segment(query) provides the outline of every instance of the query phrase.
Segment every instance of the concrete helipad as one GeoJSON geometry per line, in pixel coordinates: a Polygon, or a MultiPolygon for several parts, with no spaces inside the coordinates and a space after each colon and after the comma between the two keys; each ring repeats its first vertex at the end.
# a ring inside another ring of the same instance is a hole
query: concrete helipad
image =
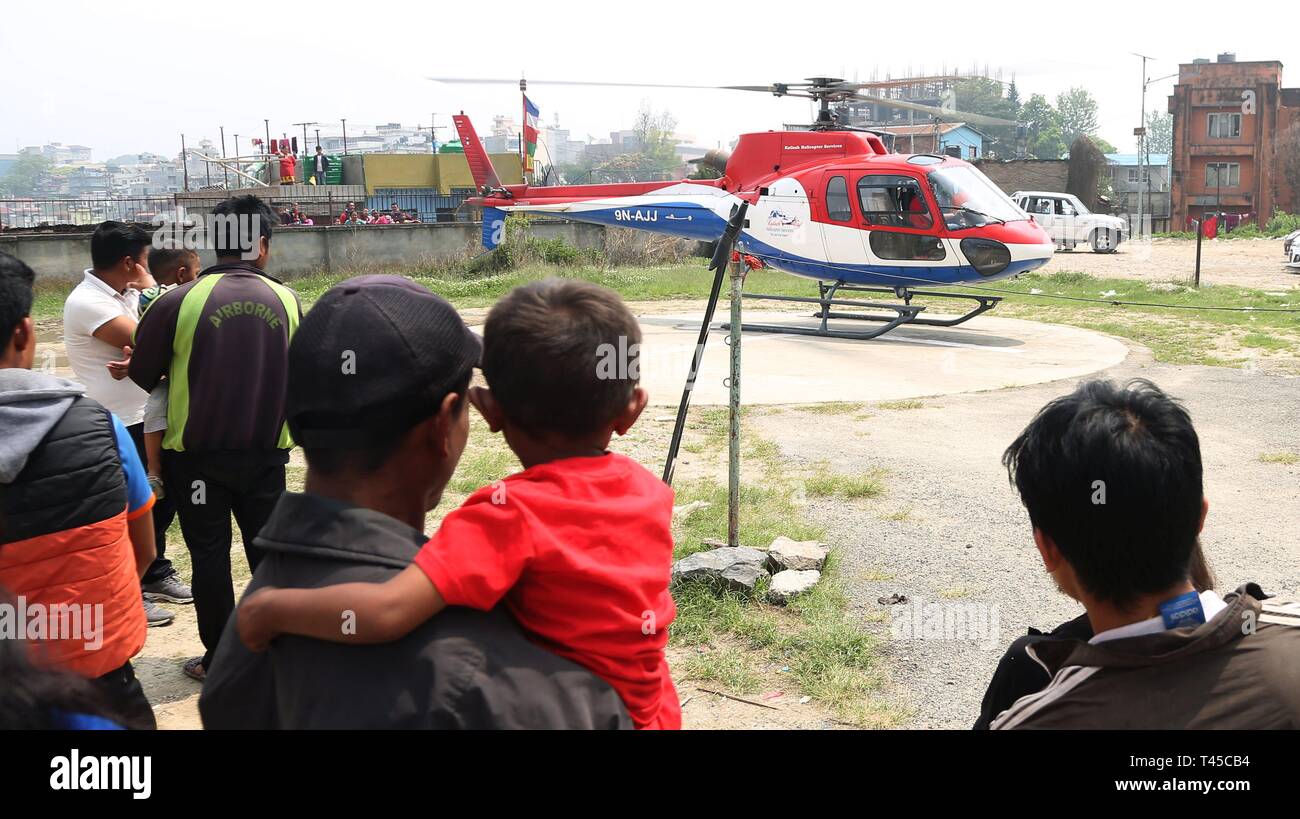
{"type": "MultiPolygon", "coordinates": [[[[1129,349],[1121,341],[1084,329],[984,315],[956,328],[902,327],[869,342],[754,332],[745,332],[742,339],[742,401],[747,404],[769,404],[878,401],[998,389],[1084,376],[1124,361],[1129,349]]],[[[676,405],[679,400],[704,313],[639,316],[643,335],[639,374],[653,405],[676,405]]],[[[727,333],[714,324],[693,398],[695,405],[725,405],[728,391],[723,382],[729,371],[727,333]]],[[[744,321],[816,327],[817,321],[799,313],[747,310],[744,321]]],[[[849,329],[861,330],[863,323],[855,322],[849,329]]],[[[714,318],[726,319],[725,307],[714,318]]]]}

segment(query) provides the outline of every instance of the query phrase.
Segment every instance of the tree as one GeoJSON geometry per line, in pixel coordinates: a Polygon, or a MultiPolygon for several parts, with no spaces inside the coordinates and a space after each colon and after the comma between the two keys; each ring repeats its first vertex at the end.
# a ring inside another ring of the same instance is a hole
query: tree
{"type": "Polygon", "coordinates": [[[1020,120],[1027,129],[1027,151],[1029,155],[1039,159],[1058,159],[1067,151],[1067,145],[1062,135],[1059,114],[1042,94],[1033,94],[1020,110],[1020,120]]]}
{"type": "Polygon", "coordinates": [[[633,137],[629,150],[588,168],[587,176],[593,181],[608,182],[652,181],[669,178],[677,170],[681,163],[677,155],[675,135],[676,119],[667,111],[655,113],[648,103],[643,103],[632,128],[633,137]]]}
{"type": "MultiPolygon", "coordinates": [[[[1018,91],[1014,100],[1005,94],[1003,83],[985,78],[969,78],[958,82],[953,86],[952,107],[956,112],[953,117],[960,119],[960,112],[980,114],[1016,122],[1019,117],[1018,91]]],[[[977,128],[989,138],[984,147],[986,154],[999,158],[1011,158],[1015,153],[1016,129],[1015,125],[1001,126],[989,126],[981,125],[977,128]]]]}
{"type": "MultiPolygon", "coordinates": [[[[1279,137],[1275,150],[1283,182],[1290,195],[1289,206],[1293,212],[1300,211],[1300,123],[1288,127],[1279,137]]],[[[1279,204],[1286,204],[1284,192],[1279,198],[1279,204]]]]}
{"type": "Polygon", "coordinates": [[[1099,136],[1093,135],[1090,139],[1103,154],[1111,154],[1118,153],[1118,149],[1115,146],[1099,136]]]}
{"type": "Polygon", "coordinates": [[[1146,153],[1151,154],[1167,154],[1172,153],[1173,144],[1172,119],[1172,114],[1165,112],[1153,111],[1147,113],[1146,130],[1146,153]]]}
{"type": "Polygon", "coordinates": [[[50,171],[52,164],[48,159],[37,153],[26,152],[22,154],[4,177],[0,179],[0,193],[14,197],[29,197],[34,195],[42,178],[50,171]]]}
{"type": "Polygon", "coordinates": [[[1082,87],[1075,87],[1058,95],[1056,101],[1056,107],[1059,114],[1062,134],[1066,141],[1072,143],[1079,135],[1092,136],[1098,131],[1098,105],[1088,90],[1082,87]]]}
{"type": "Polygon", "coordinates": [[[1006,98],[1013,111],[1019,111],[1022,105],[1019,93],[1014,76],[1008,86],[1006,98]]]}

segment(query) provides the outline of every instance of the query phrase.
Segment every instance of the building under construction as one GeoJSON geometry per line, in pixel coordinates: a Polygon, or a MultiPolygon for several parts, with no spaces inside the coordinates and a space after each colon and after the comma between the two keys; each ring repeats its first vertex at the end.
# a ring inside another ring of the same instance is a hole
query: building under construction
{"type": "MultiPolygon", "coordinates": [[[[944,70],[936,74],[911,75],[868,80],[862,83],[862,93],[885,100],[895,100],[937,107],[956,107],[955,88],[961,82],[980,79],[1003,83],[1001,68],[991,71],[986,65],[983,70],[973,69],[968,73],[944,70]]],[[[879,127],[917,125],[933,122],[934,118],[924,113],[892,107],[884,103],[850,100],[836,107],[842,123],[859,127],[879,127]]]]}

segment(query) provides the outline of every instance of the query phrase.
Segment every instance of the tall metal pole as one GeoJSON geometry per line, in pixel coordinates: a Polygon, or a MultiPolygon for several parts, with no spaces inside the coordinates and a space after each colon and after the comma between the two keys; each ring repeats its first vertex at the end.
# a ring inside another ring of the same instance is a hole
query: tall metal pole
{"type": "Polygon", "coordinates": [[[185,141],[185,136],[182,132],[181,136],[182,146],[182,156],[181,154],[184,178],[184,188],[185,192],[189,192],[188,161],[188,154],[185,141]]]}
{"type": "Polygon", "coordinates": [[[266,180],[268,185],[272,185],[277,181],[271,166],[271,142],[269,130],[269,119],[264,119],[265,132],[266,142],[264,147],[265,157],[266,180]]]}
{"type": "Polygon", "coordinates": [[[342,118],[342,126],[343,148],[343,152],[345,156],[348,154],[347,138],[346,123],[346,118],[342,118]]]}
{"type": "Polygon", "coordinates": [[[740,473],[741,462],[740,445],[741,379],[742,293],[745,274],[744,262],[738,260],[730,262],[730,318],[729,337],[730,353],[729,404],[728,471],[728,545],[734,547],[739,546],[740,473]]]}
{"type": "Polygon", "coordinates": [[[1147,56],[1138,54],[1142,61],[1141,76],[1142,85],[1141,92],[1141,106],[1140,131],[1138,148],[1139,152],[1139,182],[1138,193],[1137,234],[1141,236],[1143,213],[1142,181],[1145,175],[1146,155],[1146,139],[1145,98],[1147,86],[1146,64],[1149,58],[1147,56]]]}
{"type": "MultiPolygon", "coordinates": [[[[225,138],[224,135],[224,126],[219,126],[221,141],[222,160],[227,159],[225,138]]],[[[226,189],[229,190],[229,168],[223,163],[223,168],[224,184],[226,189]]]]}

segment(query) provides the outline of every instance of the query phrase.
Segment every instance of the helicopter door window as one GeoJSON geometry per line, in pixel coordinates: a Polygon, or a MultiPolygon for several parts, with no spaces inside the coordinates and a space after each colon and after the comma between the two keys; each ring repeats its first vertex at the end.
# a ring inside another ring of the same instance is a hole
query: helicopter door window
{"type": "Polygon", "coordinates": [[[938,237],[920,233],[907,233],[884,230],[867,230],[871,251],[879,258],[885,260],[930,261],[939,261],[945,259],[946,253],[943,244],[938,237]]]}
{"type": "Polygon", "coordinates": [[[845,178],[841,176],[834,176],[827,182],[826,197],[826,202],[829,218],[834,221],[846,222],[852,219],[852,211],[845,178]]]}
{"type": "Polygon", "coordinates": [[[931,228],[933,223],[929,207],[918,181],[912,177],[892,175],[867,175],[860,179],[857,186],[860,206],[866,223],[883,227],[909,228],[923,230],[931,228]]]}

